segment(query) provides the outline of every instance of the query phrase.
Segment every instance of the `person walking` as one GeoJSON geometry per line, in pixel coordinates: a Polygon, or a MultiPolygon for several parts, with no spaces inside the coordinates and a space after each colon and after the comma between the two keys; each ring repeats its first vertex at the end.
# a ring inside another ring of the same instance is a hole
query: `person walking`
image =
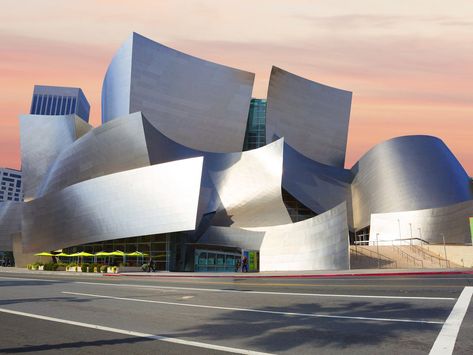
{"type": "Polygon", "coordinates": [[[248,258],[245,256],[244,255],[242,262],[242,272],[248,272],[248,258]]]}

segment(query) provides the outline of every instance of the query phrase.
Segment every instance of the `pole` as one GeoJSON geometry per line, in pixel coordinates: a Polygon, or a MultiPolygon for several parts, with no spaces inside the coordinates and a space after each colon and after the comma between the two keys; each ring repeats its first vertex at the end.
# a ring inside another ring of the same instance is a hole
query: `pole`
{"type": "Polygon", "coordinates": [[[378,270],[380,267],[380,261],[379,246],[379,238],[378,240],[379,233],[376,233],[376,239],[377,249],[378,259],[377,257],[378,261],[378,270]]]}
{"type": "Polygon", "coordinates": [[[441,234],[442,236],[444,248],[444,250],[446,265],[446,269],[447,267],[447,263],[448,263],[447,259],[447,255],[446,246],[444,234],[443,233],[441,234]]]}
{"type": "Polygon", "coordinates": [[[409,223],[410,231],[410,236],[411,240],[410,244],[412,245],[412,240],[413,236],[412,229],[412,223],[409,223]]]}
{"type": "Polygon", "coordinates": [[[399,237],[399,244],[401,239],[402,239],[401,234],[401,225],[399,217],[397,220],[398,221],[399,237]]]}

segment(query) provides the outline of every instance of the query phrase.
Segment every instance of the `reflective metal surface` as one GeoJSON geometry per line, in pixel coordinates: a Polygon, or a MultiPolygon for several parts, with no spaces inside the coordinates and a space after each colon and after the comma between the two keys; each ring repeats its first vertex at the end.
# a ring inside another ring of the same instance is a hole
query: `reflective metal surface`
{"type": "Polygon", "coordinates": [[[32,252],[56,249],[98,241],[144,235],[190,230],[195,230],[197,208],[202,170],[203,158],[192,158],[108,175],[79,183],[24,204],[22,228],[23,251],[32,252]]]}
{"type": "Polygon", "coordinates": [[[173,141],[151,125],[145,117],[144,123],[146,140],[152,164],[197,156],[204,156],[204,169],[199,206],[199,216],[208,213],[217,211],[212,224],[239,227],[262,226],[285,224],[291,221],[281,197],[281,182],[282,176],[284,139],[282,139],[260,148],[245,152],[225,153],[212,153],[195,150],[173,141]]]}
{"type": "Polygon", "coordinates": [[[4,201],[6,202],[0,202],[0,251],[12,251],[13,249],[12,235],[20,231],[21,229],[21,220],[22,214],[21,212],[22,202],[4,201]]]}
{"type": "Polygon", "coordinates": [[[117,117],[133,112],[141,111],[152,124],[171,139],[194,149],[216,152],[228,152],[241,151],[244,139],[248,112],[254,78],[254,74],[213,63],[188,55],[162,45],[133,32],[131,37],[116,54],[107,72],[102,92],[103,112],[102,121],[106,122],[117,117]]]}
{"type": "Polygon", "coordinates": [[[284,151],[283,176],[282,183],[283,187],[294,197],[317,214],[323,213],[345,201],[350,202],[351,197],[350,184],[353,178],[350,170],[326,165],[307,158],[298,152],[287,144],[284,144],[284,151]]]}
{"type": "Polygon", "coordinates": [[[230,227],[222,227],[212,226],[198,239],[198,244],[234,247],[250,250],[259,250],[261,246],[265,233],[264,231],[253,231],[240,228],[230,227]]]}
{"type": "Polygon", "coordinates": [[[240,153],[223,154],[206,156],[205,166],[215,187],[221,204],[214,219],[214,224],[223,225],[231,225],[235,227],[254,227],[269,226],[290,223],[291,219],[283,202],[281,192],[283,153],[284,140],[281,139],[273,143],[257,149],[240,153]],[[223,212],[226,218],[222,218],[223,212]]]}
{"type": "Polygon", "coordinates": [[[48,193],[53,192],[82,181],[109,174],[150,165],[143,127],[143,121],[141,113],[135,113],[114,120],[92,130],[62,151],[53,164],[47,177],[42,184],[39,195],[42,196],[48,193]]]}
{"type": "Polygon", "coordinates": [[[392,139],[379,144],[366,153],[352,169],[354,180],[352,185],[353,223],[355,228],[361,228],[369,225],[371,213],[383,213],[415,210],[440,207],[468,200],[473,198],[469,185],[469,178],[461,165],[444,143],[440,139],[429,136],[405,136],[392,139]]]}
{"type": "Polygon", "coordinates": [[[341,269],[349,269],[349,244],[346,203],[342,203],[334,208],[318,216],[296,223],[266,228],[264,238],[260,250],[260,271],[334,270],[341,269]]]}
{"type": "Polygon", "coordinates": [[[371,220],[370,241],[374,243],[378,240],[380,244],[385,243],[389,244],[393,243],[399,243],[397,239],[406,239],[402,244],[417,243],[419,242],[411,238],[418,238],[424,240],[432,244],[443,244],[443,239],[448,244],[462,244],[471,243],[471,238],[469,222],[469,217],[473,216],[473,200],[471,200],[444,207],[412,211],[378,214],[371,214],[371,220]]]}
{"type": "Polygon", "coordinates": [[[266,127],[266,142],[271,142],[280,137],[285,137],[285,142],[307,157],[320,163],[344,168],[344,166],[352,93],[314,82],[295,75],[273,66],[270,77],[267,102],[266,127]]]}
{"type": "Polygon", "coordinates": [[[92,127],[75,115],[61,116],[21,115],[20,120],[20,136],[24,194],[26,202],[36,197],[39,188],[42,182],[46,177],[51,166],[62,151],[69,146],[78,138],[92,127]]]}

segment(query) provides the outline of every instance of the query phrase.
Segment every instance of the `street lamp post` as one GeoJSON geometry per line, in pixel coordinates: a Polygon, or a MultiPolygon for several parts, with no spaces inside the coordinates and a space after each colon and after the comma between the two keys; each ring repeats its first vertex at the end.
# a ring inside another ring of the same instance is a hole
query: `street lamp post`
{"type": "Polygon", "coordinates": [[[412,231],[412,223],[409,223],[410,231],[410,244],[412,245],[413,234],[412,231]]]}
{"type": "Polygon", "coordinates": [[[399,238],[399,244],[401,239],[402,239],[401,234],[401,225],[399,217],[397,220],[398,222],[399,238]]]}
{"type": "Polygon", "coordinates": [[[378,267],[379,270],[380,266],[380,261],[379,246],[379,237],[378,239],[379,233],[376,233],[376,239],[377,251],[378,267]]]}

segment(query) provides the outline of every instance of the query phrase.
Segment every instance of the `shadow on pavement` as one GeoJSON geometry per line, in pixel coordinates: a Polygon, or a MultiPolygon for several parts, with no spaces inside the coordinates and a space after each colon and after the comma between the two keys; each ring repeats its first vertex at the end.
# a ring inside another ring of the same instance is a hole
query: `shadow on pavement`
{"type": "MultiPolygon", "coordinates": [[[[286,316],[232,311],[209,321],[197,327],[190,327],[168,335],[172,337],[204,340],[210,342],[225,339],[243,340],[247,348],[258,349],[271,352],[296,351],[296,347],[328,347],[334,350],[362,345],[380,345],[389,342],[398,343],[401,339],[406,353],[410,347],[423,351],[428,351],[440,328],[440,324],[409,323],[329,318],[318,318],[306,316],[286,316]]],[[[444,321],[448,315],[448,311],[436,307],[416,306],[406,302],[398,302],[389,304],[375,305],[368,302],[349,302],[340,307],[324,307],[316,303],[303,303],[290,307],[284,307],[284,312],[387,318],[404,318],[419,320],[429,320],[444,321]]],[[[260,309],[267,311],[282,311],[277,307],[266,307],[260,309]]]]}

